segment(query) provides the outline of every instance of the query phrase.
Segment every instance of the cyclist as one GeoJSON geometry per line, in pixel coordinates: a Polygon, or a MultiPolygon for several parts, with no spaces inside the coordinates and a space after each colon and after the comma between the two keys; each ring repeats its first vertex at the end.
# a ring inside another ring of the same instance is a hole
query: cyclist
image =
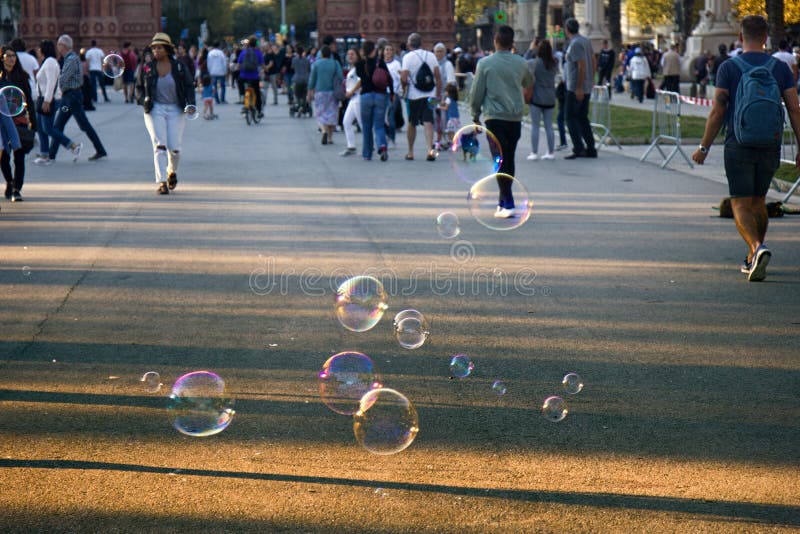
{"type": "Polygon", "coordinates": [[[242,81],[245,92],[248,86],[253,87],[256,95],[256,107],[259,119],[263,117],[262,106],[262,97],[259,85],[261,71],[264,64],[264,60],[263,55],[257,46],[257,41],[254,36],[249,38],[247,46],[240,53],[237,62],[240,65],[239,70],[239,79],[242,81]]]}

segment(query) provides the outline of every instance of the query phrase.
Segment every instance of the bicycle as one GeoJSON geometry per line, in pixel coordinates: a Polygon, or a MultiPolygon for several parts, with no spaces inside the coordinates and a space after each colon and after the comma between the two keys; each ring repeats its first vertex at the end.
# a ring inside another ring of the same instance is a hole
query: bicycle
{"type": "Polygon", "coordinates": [[[257,124],[260,120],[258,112],[256,108],[256,98],[255,88],[248,86],[245,91],[243,109],[242,107],[242,112],[248,125],[252,123],[257,124]]]}

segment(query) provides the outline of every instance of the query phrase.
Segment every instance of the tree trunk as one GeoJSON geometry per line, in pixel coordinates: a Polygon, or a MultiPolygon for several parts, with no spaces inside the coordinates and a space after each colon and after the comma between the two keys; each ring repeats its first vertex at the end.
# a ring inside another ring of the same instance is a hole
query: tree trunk
{"type": "Polygon", "coordinates": [[[610,35],[612,43],[612,48],[618,53],[622,48],[621,23],[621,13],[620,0],[609,0],[607,13],[610,35]]]}
{"type": "Polygon", "coordinates": [[[564,23],[570,18],[574,18],[574,0],[563,0],[562,15],[562,19],[564,23]]]}
{"type": "Polygon", "coordinates": [[[766,0],[766,10],[769,29],[769,34],[772,48],[777,48],[779,41],[785,38],[784,15],[784,0],[766,0]]]}
{"type": "Polygon", "coordinates": [[[539,15],[537,27],[537,37],[540,39],[546,39],[547,33],[547,28],[548,0],[539,0],[539,15]]]}

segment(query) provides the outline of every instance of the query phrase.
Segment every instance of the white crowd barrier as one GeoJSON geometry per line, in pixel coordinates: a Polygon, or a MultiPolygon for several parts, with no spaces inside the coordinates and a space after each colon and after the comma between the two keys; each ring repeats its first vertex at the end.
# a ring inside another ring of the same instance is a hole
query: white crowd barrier
{"type": "MultiPolygon", "coordinates": [[[[790,122],[788,113],[784,112],[784,118],[785,116],[783,135],[781,150],[781,163],[795,164],[798,151],[796,138],[790,122]]],[[[791,197],[800,186],[800,177],[791,186],[782,200],[783,203],[787,203],[791,197]]],[[[773,186],[779,191],[783,192],[783,188],[778,187],[779,181],[773,178],[773,186]]]]}
{"type": "Polygon", "coordinates": [[[651,137],[652,142],[640,159],[641,162],[645,161],[649,154],[655,149],[660,153],[663,159],[659,167],[664,168],[677,153],[681,154],[688,165],[693,168],[691,160],[683,150],[681,144],[681,129],[680,125],[681,97],[678,93],[665,91],[657,90],[654,106],[651,137]],[[661,147],[662,144],[670,144],[674,147],[667,155],[661,147]]]}
{"type": "Polygon", "coordinates": [[[610,92],[610,86],[598,86],[593,87],[591,98],[591,126],[596,139],[596,146],[598,149],[607,145],[609,140],[621,150],[623,149],[620,144],[611,132],[610,92]]]}

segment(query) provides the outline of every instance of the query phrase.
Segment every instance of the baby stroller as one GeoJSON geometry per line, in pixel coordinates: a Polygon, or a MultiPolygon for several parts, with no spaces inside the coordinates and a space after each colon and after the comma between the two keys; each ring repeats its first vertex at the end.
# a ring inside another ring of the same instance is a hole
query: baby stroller
{"type": "Polygon", "coordinates": [[[307,100],[307,82],[302,81],[298,81],[293,84],[292,90],[294,95],[294,98],[290,106],[290,116],[301,118],[305,115],[312,117],[312,110],[311,106],[307,100]]]}

